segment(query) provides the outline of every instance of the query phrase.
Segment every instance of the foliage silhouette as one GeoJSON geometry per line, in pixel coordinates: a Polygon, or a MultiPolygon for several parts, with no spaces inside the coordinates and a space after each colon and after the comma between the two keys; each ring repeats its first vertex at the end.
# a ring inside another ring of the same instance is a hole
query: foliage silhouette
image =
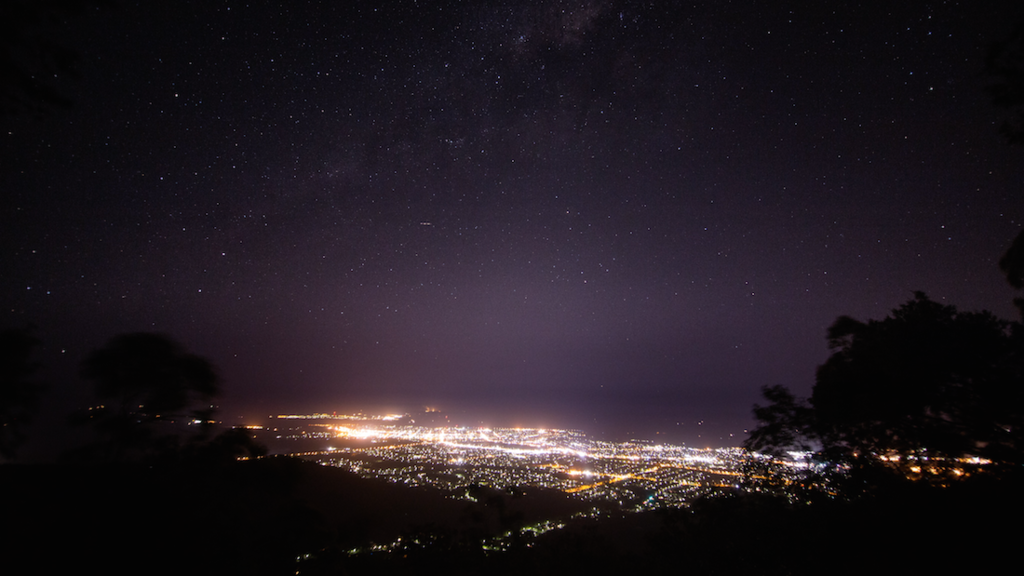
{"type": "MultiPolygon", "coordinates": [[[[1024,22],[1020,22],[1007,39],[990,47],[986,63],[986,69],[989,75],[995,79],[995,83],[988,88],[994,105],[1008,111],[1008,118],[1004,120],[1000,127],[1001,132],[1011,145],[1024,145],[1024,22]]],[[[1019,290],[1024,288],[1024,230],[1016,236],[1009,248],[999,261],[1000,268],[1007,278],[1010,285],[1019,290]]],[[[1013,300],[1024,319],[1024,298],[1018,297],[1013,300]]]]}
{"type": "Polygon", "coordinates": [[[1021,22],[1006,40],[996,43],[990,48],[986,62],[987,73],[995,79],[995,83],[988,87],[994,105],[1008,111],[1009,116],[1000,127],[1002,133],[1011,144],[1024,144],[1024,22],[1021,22]]]}
{"type": "Polygon", "coordinates": [[[207,400],[219,394],[219,381],[212,365],[205,359],[188,353],[178,344],[165,335],[146,333],[132,333],[115,337],[106,346],[94,352],[82,362],[81,375],[94,382],[97,396],[101,400],[115,403],[114,410],[123,413],[142,413],[146,414],[175,413],[187,408],[194,398],[207,400]]]}
{"type": "MultiPolygon", "coordinates": [[[[1000,259],[999,264],[1000,269],[1005,275],[1009,284],[1014,288],[1019,290],[1024,289],[1024,230],[1016,236],[1011,245],[1000,259]]],[[[1024,298],[1020,297],[1015,297],[1013,301],[1020,312],[1023,320],[1024,318],[1024,298]]]]}
{"type": "Polygon", "coordinates": [[[244,458],[252,458],[265,456],[268,452],[267,448],[255,441],[245,428],[230,428],[206,441],[204,437],[193,438],[184,448],[181,455],[183,459],[190,462],[210,464],[224,464],[244,458]]]}
{"type": "Polygon", "coordinates": [[[77,24],[91,11],[120,9],[120,3],[115,0],[6,0],[0,3],[0,117],[43,117],[54,111],[70,109],[74,102],[68,95],[67,79],[77,80],[81,52],[69,43],[61,28],[69,24],[77,24]]]}
{"type": "Polygon", "coordinates": [[[807,431],[812,415],[808,407],[796,399],[788,389],[780,385],[762,387],[762,394],[769,403],[765,406],[755,405],[754,410],[755,419],[762,424],[752,432],[744,444],[749,450],[778,456],[787,449],[806,451],[812,447],[808,440],[807,431]]]}
{"type": "Polygon", "coordinates": [[[79,53],[57,36],[56,31],[61,23],[77,18],[90,9],[112,6],[111,2],[92,0],[37,0],[32,2],[12,1],[0,2],[0,116],[41,115],[53,109],[71,108],[72,102],[64,93],[54,78],[76,78],[79,53]]]}
{"type": "Polygon", "coordinates": [[[265,453],[265,449],[255,443],[244,429],[233,429],[211,438],[215,409],[211,402],[219,393],[219,378],[212,364],[204,358],[191,354],[167,336],[147,333],[132,333],[115,337],[104,347],[93,352],[81,364],[81,376],[93,383],[96,397],[100,404],[76,415],[75,422],[93,424],[101,440],[79,455],[89,459],[107,461],[170,461],[182,459],[212,462],[230,461],[242,456],[257,456],[265,453]]]}
{"type": "Polygon", "coordinates": [[[25,429],[30,423],[38,408],[38,400],[42,390],[42,384],[33,379],[33,375],[39,366],[31,360],[33,350],[39,343],[29,328],[4,330],[0,334],[0,458],[11,460],[16,457],[17,451],[26,439],[25,429]]]}
{"type": "Polygon", "coordinates": [[[816,444],[827,459],[863,466],[883,461],[879,457],[900,457],[889,461],[905,472],[926,466],[939,472],[952,459],[978,455],[1006,465],[1024,462],[1022,428],[1024,424],[1024,331],[1020,324],[1003,321],[986,312],[958,312],[955,307],[933,302],[920,292],[883,320],[862,322],[844,316],[837,319],[827,333],[832,355],[819,369],[810,402],[797,402],[789,392],[780,386],[763,389],[769,405],[754,407],[758,425],[744,444],[748,449],[771,452],[816,444]]]}

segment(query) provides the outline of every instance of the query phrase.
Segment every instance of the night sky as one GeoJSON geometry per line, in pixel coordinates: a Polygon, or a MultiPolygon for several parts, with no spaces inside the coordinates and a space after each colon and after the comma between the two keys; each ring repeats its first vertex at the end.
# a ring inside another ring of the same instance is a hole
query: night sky
{"type": "Polygon", "coordinates": [[[1013,295],[996,263],[1024,222],[1024,151],[1003,141],[984,70],[986,51],[1024,17],[1020,2],[390,2],[256,2],[167,0],[93,10],[41,31],[78,53],[77,77],[51,80],[73,106],[4,116],[0,148],[0,327],[34,326],[50,390],[43,407],[52,413],[88,403],[88,386],[75,375],[81,357],[119,332],[164,332],[217,365],[224,380],[223,419],[278,413],[436,406],[469,423],[575,426],[595,434],[634,434],[702,445],[738,445],[762,385],[782,384],[809,395],[816,367],[829,356],[824,332],[838,315],[879,319],[921,289],[937,301],[1014,318],[1013,295]]]}

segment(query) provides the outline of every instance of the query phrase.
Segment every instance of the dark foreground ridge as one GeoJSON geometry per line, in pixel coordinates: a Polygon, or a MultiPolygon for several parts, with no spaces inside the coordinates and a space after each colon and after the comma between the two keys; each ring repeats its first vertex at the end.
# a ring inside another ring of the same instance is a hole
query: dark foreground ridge
{"type": "Polygon", "coordinates": [[[975,573],[996,569],[1011,558],[1020,533],[1013,522],[1024,512],[1019,480],[978,477],[943,490],[920,483],[895,482],[875,490],[874,498],[852,502],[833,501],[809,506],[770,496],[738,492],[696,501],[691,507],[579,520],[533,540],[524,534],[507,552],[488,552],[480,546],[485,537],[530,521],[546,512],[565,514],[565,510],[524,509],[511,494],[493,490],[474,504],[450,498],[437,489],[404,487],[289,458],[269,458],[221,466],[150,467],[137,465],[49,466],[6,465],[0,468],[0,485],[6,498],[4,516],[8,530],[0,551],[5,574],[46,574],[92,572],[110,574],[415,574],[438,570],[448,574],[601,573],[661,570],[697,574],[754,574],[975,573]],[[409,545],[389,553],[349,555],[350,549],[400,537],[409,545]]]}

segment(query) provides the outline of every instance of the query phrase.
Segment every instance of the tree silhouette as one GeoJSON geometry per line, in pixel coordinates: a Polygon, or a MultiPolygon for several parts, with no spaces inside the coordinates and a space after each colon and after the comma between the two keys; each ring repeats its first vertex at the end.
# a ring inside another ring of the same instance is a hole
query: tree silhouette
{"type": "Polygon", "coordinates": [[[779,456],[785,451],[794,450],[806,451],[812,447],[811,436],[809,430],[812,420],[812,414],[805,402],[798,401],[786,387],[779,385],[762,387],[762,395],[770,403],[764,406],[755,405],[753,410],[756,419],[760,424],[743,443],[748,450],[779,456]]]}
{"type": "Polygon", "coordinates": [[[67,23],[75,23],[90,11],[115,8],[119,3],[112,0],[6,0],[0,3],[0,116],[42,116],[54,110],[71,108],[72,100],[65,92],[65,79],[77,79],[79,51],[67,43],[67,38],[61,36],[60,28],[67,23]]]}
{"type": "Polygon", "coordinates": [[[203,358],[189,353],[167,336],[147,333],[132,333],[115,337],[104,347],[91,353],[81,364],[81,376],[93,383],[96,397],[101,404],[88,410],[83,419],[93,423],[101,437],[101,458],[114,461],[144,459],[176,451],[181,447],[182,431],[196,425],[198,431],[186,435],[202,440],[208,436],[213,410],[210,401],[219,394],[219,379],[211,363],[203,358]]]}
{"type": "Polygon", "coordinates": [[[831,357],[819,367],[810,403],[798,403],[785,388],[773,387],[763,390],[770,405],[754,408],[758,424],[745,444],[749,449],[771,449],[817,442],[827,457],[879,463],[882,457],[897,457],[901,467],[920,467],[925,458],[938,464],[969,455],[985,457],[1002,464],[1020,464],[1024,447],[1024,331],[1020,324],[1003,321],[986,312],[958,312],[955,307],[932,302],[921,292],[883,320],[862,322],[844,316],[837,319],[828,332],[831,357]]]}
{"type": "Polygon", "coordinates": [[[26,439],[25,428],[31,421],[38,407],[38,398],[42,390],[42,385],[32,377],[38,366],[31,359],[32,351],[40,343],[31,333],[31,328],[7,330],[0,332],[0,458],[14,459],[18,449],[26,439]]]}
{"type": "Polygon", "coordinates": [[[1000,320],[987,312],[958,312],[955,307],[937,304],[918,291],[914,298],[884,320],[861,323],[845,317],[838,320],[828,331],[833,354],[819,369],[811,401],[815,411],[817,431],[825,446],[853,453],[929,454],[947,457],[992,453],[995,445],[1015,451],[1020,439],[1013,437],[1021,414],[1019,408],[1021,385],[1020,326],[1000,320]]]}
{"type": "Polygon", "coordinates": [[[193,462],[204,464],[219,464],[228,463],[243,458],[263,457],[268,453],[267,448],[255,440],[245,428],[231,428],[207,440],[205,435],[194,437],[183,447],[181,455],[183,459],[193,462]]]}
{"type": "MultiPolygon", "coordinates": [[[[1002,257],[999,262],[1000,269],[1006,276],[1007,280],[1012,287],[1019,290],[1024,289],[1024,231],[1022,231],[1014,240],[1008,250],[1002,257]]],[[[1024,298],[1016,297],[1014,303],[1020,311],[1023,319],[1024,317],[1024,298]]]]}
{"type": "MultiPolygon", "coordinates": [[[[1015,145],[1024,145],[1024,22],[1020,22],[1007,39],[990,47],[986,64],[987,73],[996,81],[988,87],[993,104],[998,107],[1007,111],[1008,117],[1001,123],[1000,130],[1009,143],[1015,145]]],[[[999,265],[1011,286],[1019,290],[1024,288],[1024,230],[1014,240],[1010,247],[1000,260],[999,265]]],[[[1024,298],[1018,297],[1013,300],[1024,319],[1024,298]]]]}
{"type": "Polygon", "coordinates": [[[993,103],[1008,112],[1008,118],[1004,120],[1000,128],[1002,133],[1011,144],[1024,144],[1024,22],[1021,22],[1006,40],[994,44],[989,51],[986,64],[987,73],[996,80],[989,88],[993,103]]]}

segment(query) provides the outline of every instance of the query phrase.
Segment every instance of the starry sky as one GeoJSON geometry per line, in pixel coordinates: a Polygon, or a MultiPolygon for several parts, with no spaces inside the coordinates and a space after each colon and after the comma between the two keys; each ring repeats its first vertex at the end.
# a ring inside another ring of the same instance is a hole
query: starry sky
{"type": "Polygon", "coordinates": [[[628,2],[607,0],[507,2],[263,2],[154,0],[86,11],[39,31],[78,53],[77,73],[48,79],[73,105],[0,117],[0,327],[34,325],[53,406],[88,403],[87,386],[75,374],[80,358],[120,332],[164,332],[217,365],[224,381],[222,416],[437,406],[470,423],[575,426],[593,433],[655,435],[696,445],[738,445],[762,385],[783,384],[806,396],[828,351],[824,331],[838,315],[879,319],[920,290],[939,301],[1013,318],[1012,292],[996,265],[1024,220],[1024,152],[1001,139],[984,69],[986,51],[1024,17],[1019,2],[628,2]]]}

